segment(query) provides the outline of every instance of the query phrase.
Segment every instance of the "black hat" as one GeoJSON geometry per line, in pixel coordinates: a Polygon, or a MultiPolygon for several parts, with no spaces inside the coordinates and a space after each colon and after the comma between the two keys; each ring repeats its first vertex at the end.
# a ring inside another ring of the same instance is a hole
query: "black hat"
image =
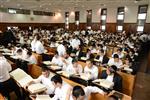
{"type": "Polygon", "coordinates": [[[114,73],[115,72],[117,71],[117,67],[115,65],[111,65],[113,66],[110,66],[110,71],[111,69],[114,73]]]}

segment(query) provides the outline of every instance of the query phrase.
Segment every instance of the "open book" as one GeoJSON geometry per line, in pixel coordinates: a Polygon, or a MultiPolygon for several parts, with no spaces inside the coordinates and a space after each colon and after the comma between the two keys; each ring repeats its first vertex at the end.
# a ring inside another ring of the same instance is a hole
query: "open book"
{"type": "Polygon", "coordinates": [[[52,99],[48,96],[50,95],[37,95],[36,100],[50,100],[52,99]]]}
{"type": "Polygon", "coordinates": [[[133,69],[126,67],[125,66],[123,70],[130,72],[133,72],[133,69]]]}
{"type": "MultiPolygon", "coordinates": [[[[11,72],[10,74],[14,79],[15,80],[16,80],[18,84],[22,87],[24,87],[28,85],[28,82],[29,84],[32,80],[33,82],[33,78],[21,69],[19,68],[17,68],[17,69],[11,72]]],[[[46,90],[46,86],[40,83],[36,83],[38,84],[33,84],[28,87],[28,90],[32,93],[36,93],[41,92],[46,90]]]]}
{"type": "Polygon", "coordinates": [[[107,89],[109,89],[113,88],[114,84],[114,83],[109,81],[105,79],[95,79],[97,80],[92,81],[96,83],[99,82],[99,84],[97,84],[107,89]]]}
{"type": "Polygon", "coordinates": [[[82,60],[86,61],[88,59],[85,57],[81,57],[81,61],[82,60]]]}
{"type": "Polygon", "coordinates": [[[23,87],[27,85],[27,84],[33,80],[33,78],[21,69],[19,68],[17,68],[17,69],[11,72],[10,75],[18,82],[21,87],[23,87]]]}
{"type": "Polygon", "coordinates": [[[59,66],[54,65],[56,66],[47,66],[53,70],[58,70],[63,68],[59,66]]]}
{"type": "Polygon", "coordinates": [[[91,75],[90,74],[82,73],[81,72],[80,77],[81,79],[86,80],[90,80],[91,79],[91,75]]]}
{"type": "Polygon", "coordinates": [[[46,86],[40,83],[35,83],[37,84],[31,84],[28,88],[28,90],[32,93],[37,93],[42,92],[46,90],[46,86]]]}
{"type": "Polygon", "coordinates": [[[50,61],[43,61],[43,64],[47,65],[51,65],[53,63],[50,61]]]}
{"type": "Polygon", "coordinates": [[[73,74],[66,71],[58,71],[57,73],[62,75],[66,77],[69,77],[73,74]]]}

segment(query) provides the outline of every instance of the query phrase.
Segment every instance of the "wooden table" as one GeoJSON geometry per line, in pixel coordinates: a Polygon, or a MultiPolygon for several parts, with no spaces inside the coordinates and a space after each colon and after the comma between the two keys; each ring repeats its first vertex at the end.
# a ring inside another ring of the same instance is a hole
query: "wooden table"
{"type": "Polygon", "coordinates": [[[0,95],[0,100],[5,100],[3,96],[2,95],[1,93],[0,95]]]}

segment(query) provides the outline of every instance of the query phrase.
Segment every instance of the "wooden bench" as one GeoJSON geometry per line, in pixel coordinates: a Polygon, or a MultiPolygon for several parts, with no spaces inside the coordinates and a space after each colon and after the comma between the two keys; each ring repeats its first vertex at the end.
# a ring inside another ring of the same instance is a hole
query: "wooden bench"
{"type": "Polygon", "coordinates": [[[136,76],[134,75],[129,74],[121,72],[118,72],[122,78],[123,80],[122,79],[123,83],[122,81],[123,91],[122,92],[127,95],[132,96],[133,91],[134,87],[135,81],[136,76]]]}
{"type": "Polygon", "coordinates": [[[36,53],[32,53],[35,57],[37,61],[37,65],[41,65],[42,61],[42,56],[36,53]]]}
{"type": "Polygon", "coordinates": [[[34,78],[38,78],[42,73],[42,71],[41,67],[35,64],[31,65],[29,65],[28,68],[29,74],[34,78]]]}
{"type": "MultiPolygon", "coordinates": [[[[134,85],[135,81],[135,77],[137,76],[125,73],[119,71],[118,73],[122,78],[123,79],[122,82],[123,89],[123,93],[127,95],[132,96],[134,85]]],[[[98,67],[99,71],[99,77],[104,69],[105,70],[107,69],[103,67],[98,67]]],[[[79,65],[80,63],[83,68],[83,70],[86,65],[86,63],[81,61],[78,61],[79,65]]]]}
{"type": "Polygon", "coordinates": [[[5,99],[0,92],[0,100],[5,100],[5,99]]]}

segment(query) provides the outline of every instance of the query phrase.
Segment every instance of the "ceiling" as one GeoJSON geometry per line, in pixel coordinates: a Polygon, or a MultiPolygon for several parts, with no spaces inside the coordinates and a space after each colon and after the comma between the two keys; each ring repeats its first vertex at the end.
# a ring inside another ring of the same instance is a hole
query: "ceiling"
{"type": "Polygon", "coordinates": [[[98,8],[104,7],[117,6],[117,5],[121,6],[121,5],[125,6],[130,5],[149,4],[150,4],[150,0],[136,0],[139,2],[135,2],[135,0],[0,0],[0,7],[9,8],[17,8],[22,9],[39,10],[45,11],[54,10],[61,11],[62,9],[62,8],[67,10],[84,9],[89,9],[95,7],[100,7],[98,8]]]}

